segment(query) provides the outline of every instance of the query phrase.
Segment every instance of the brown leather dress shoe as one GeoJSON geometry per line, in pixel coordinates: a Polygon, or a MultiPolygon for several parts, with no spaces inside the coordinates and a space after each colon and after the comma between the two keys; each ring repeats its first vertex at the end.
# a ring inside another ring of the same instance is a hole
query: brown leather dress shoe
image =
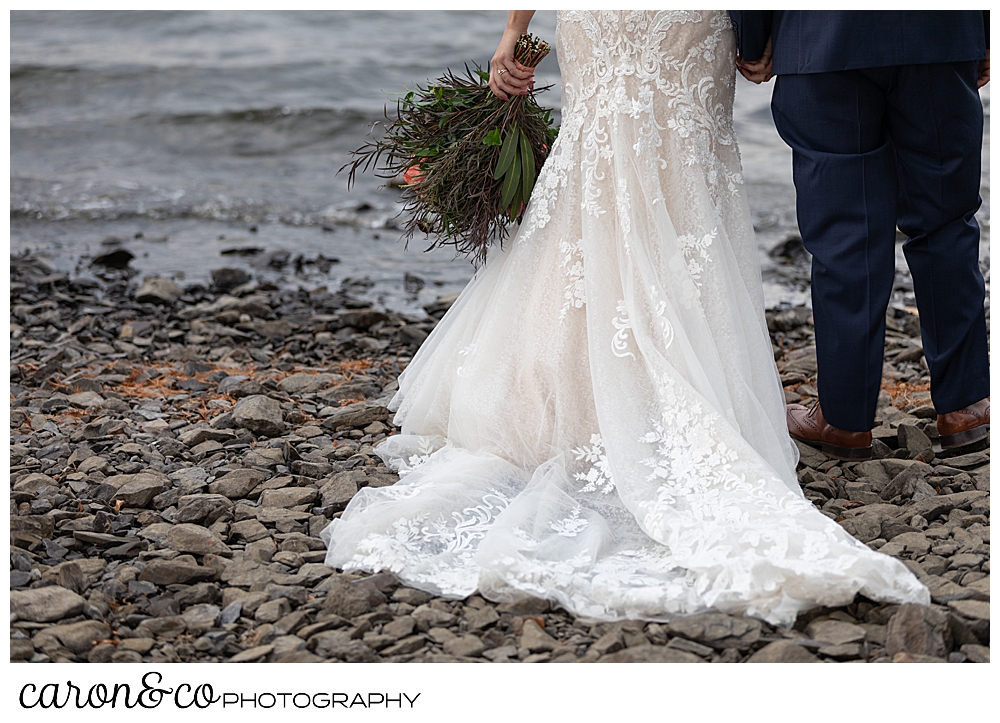
{"type": "Polygon", "coordinates": [[[990,403],[988,397],[968,407],[945,414],[938,414],[937,419],[937,427],[940,437],[941,446],[943,450],[957,450],[974,447],[989,438],[990,414],[990,403]]]}
{"type": "Polygon", "coordinates": [[[810,408],[797,404],[786,405],[786,421],[790,435],[796,439],[819,449],[828,456],[843,460],[851,461],[868,460],[872,458],[872,436],[870,431],[860,432],[843,430],[826,423],[818,402],[810,408]]]}

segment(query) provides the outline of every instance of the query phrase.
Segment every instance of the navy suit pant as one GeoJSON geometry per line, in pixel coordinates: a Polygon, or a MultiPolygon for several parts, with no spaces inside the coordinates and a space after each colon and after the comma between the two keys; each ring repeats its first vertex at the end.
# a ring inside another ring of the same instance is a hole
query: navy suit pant
{"type": "Polygon", "coordinates": [[[939,414],[951,412],[989,396],[989,385],[984,280],[978,264],[980,232],[975,214],[981,204],[980,187],[983,109],[976,86],[977,62],[970,61],[778,76],[772,99],[772,112],[779,135],[792,148],[798,222],[805,248],[812,254],[812,296],[818,360],[818,388],[823,414],[829,423],[846,430],[863,431],[873,428],[882,372],[886,311],[895,275],[895,228],[909,237],[902,247],[913,279],[924,353],[930,371],[933,402],[939,414]]]}

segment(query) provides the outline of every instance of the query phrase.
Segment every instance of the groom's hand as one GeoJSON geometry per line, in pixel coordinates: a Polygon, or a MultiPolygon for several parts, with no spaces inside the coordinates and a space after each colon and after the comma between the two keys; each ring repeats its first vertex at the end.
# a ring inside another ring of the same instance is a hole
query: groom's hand
{"type": "Polygon", "coordinates": [[[990,69],[989,50],[987,47],[986,52],[986,59],[979,61],[978,73],[977,88],[981,88],[989,82],[990,78],[990,69]]]}
{"type": "Polygon", "coordinates": [[[769,81],[772,77],[772,45],[770,37],[760,59],[752,62],[748,62],[737,56],[736,60],[737,68],[743,77],[749,81],[758,84],[769,81]]]}

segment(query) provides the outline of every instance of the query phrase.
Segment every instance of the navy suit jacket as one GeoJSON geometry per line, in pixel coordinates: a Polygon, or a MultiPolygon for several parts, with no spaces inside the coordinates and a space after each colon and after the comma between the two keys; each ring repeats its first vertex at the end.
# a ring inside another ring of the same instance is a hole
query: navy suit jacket
{"type": "Polygon", "coordinates": [[[773,74],[805,74],[890,66],[980,60],[985,58],[988,45],[988,11],[879,11],[729,11],[736,27],[738,51],[743,60],[752,61],[761,57],[768,38],[772,38],[773,74]]]}

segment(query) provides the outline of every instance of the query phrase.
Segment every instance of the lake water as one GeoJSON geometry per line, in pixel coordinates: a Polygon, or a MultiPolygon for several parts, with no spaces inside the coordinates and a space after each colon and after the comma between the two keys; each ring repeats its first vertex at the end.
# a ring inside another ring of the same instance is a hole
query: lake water
{"type": "MultiPolygon", "coordinates": [[[[419,237],[405,250],[391,221],[399,194],[369,173],[348,193],[345,174],[336,174],[398,91],[473,61],[485,66],[496,46],[507,15],[496,11],[124,12],[17,11],[11,13],[11,249],[43,251],[60,269],[86,271],[86,259],[108,250],[107,237],[119,238],[137,256],[132,265],[142,273],[205,282],[210,268],[247,265],[257,277],[289,284],[338,286],[346,279],[370,279],[365,295],[375,302],[406,310],[461,289],[474,272],[468,262],[443,249],[425,254],[419,237]],[[300,272],[260,262],[262,257],[221,254],[250,247],[272,252],[283,249],[307,262],[321,256],[340,260],[331,266],[300,264],[300,272]],[[406,272],[422,280],[405,283],[406,272]]],[[[796,231],[790,153],[773,128],[769,106],[772,85],[755,86],[739,78],[735,118],[764,267],[768,304],[808,300],[801,284],[786,279],[764,252],[796,231]]],[[[559,108],[559,70],[554,52],[539,66],[538,81],[555,87],[538,98],[543,105],[559,108]]],[[[988,259],[989,209],[989,132],[986,126],[981,221],[984,231],[983,256],[988,259]]],[[[533,19],[531,31],[551,41],[555,31],[555,11],[541,11],[533,19]]],[[[989,90],[982,94],[989,118],[989,90]]]]}

